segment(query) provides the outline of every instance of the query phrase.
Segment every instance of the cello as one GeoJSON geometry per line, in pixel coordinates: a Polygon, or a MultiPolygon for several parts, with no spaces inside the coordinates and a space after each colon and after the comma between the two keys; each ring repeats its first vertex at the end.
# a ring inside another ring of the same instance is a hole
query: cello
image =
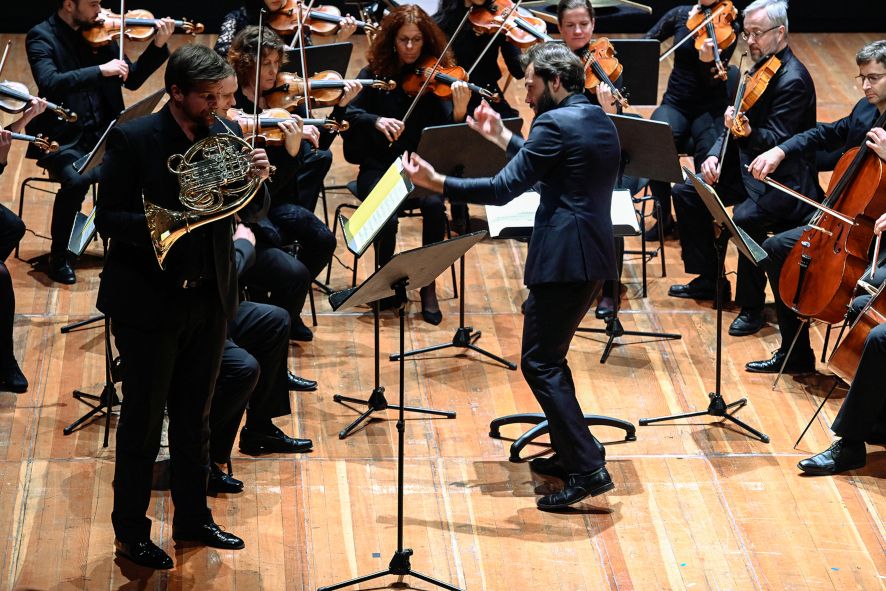
{"type": "MultiPolygon", "coordinates": [[[[875,220],[886,210],[886,171],[882,160],[862,142],[861,146],[847,151],[838,161],[831,179],[823,206],[841,215],[820,208],[808,225],[788,256],[781,272],[779,290],[782,300],[797,314],[831,323],[839,322],[843,318],[856,283],[869,263],[868,253],[872,238],[875,220]]],[[[886,112],[878,118],[873,127],[882,127],[886,122],[886,112]]]]}

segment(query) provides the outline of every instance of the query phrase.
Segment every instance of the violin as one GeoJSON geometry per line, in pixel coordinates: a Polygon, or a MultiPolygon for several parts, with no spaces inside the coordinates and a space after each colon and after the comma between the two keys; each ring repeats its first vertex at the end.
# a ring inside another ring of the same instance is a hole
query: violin
{"type": "MultiPolygon", "coordinates": [[[[293,120],[293,116],[284,109],[267,109],[259,113],[259,125],[258,134],[255,133],[255,116],[240,109],[229,109],[226,114],[227,118],[238,123],[247,139],[253,137],[261,138],[269,146],[283,145],[286,136],[277,123],[293,120]]],[[[337,132],[347,131],[349,124],[346,120],[339,122],[329,118],[321,119],[304,118],[302,121],[304,125],[311,125],[337,132]]]]}
{"type": "MultiPolygon", "coordinates": [[[[113,41],[120,42],[121,28],[121,16],[108,9],[102,8],[96,21],[91,27],[83,29],[82,33],[87,42],[93,47],[99,47],[107,45],[113,41]]],[[[155,34],[158,21],[148,10],[128,10],[123,17],[123,36],[129,41],[147,41],[155,34]]],[[[176,32],[194,35],[203,32],[204,28],[203,24],[183,19],[174,21],[176,32]]]]}
{"type": "MultiPolygon", "coordinates": [[[[5,81],[0,84],[0,109],[8,113],[16,114],[24,111],[35,97],[29,94],[27,86],[24,83],[5,81]]],[[[57,114],[59,118],[69,123],[74,123],[77,119],[77,114],[70,110],[64,107],[47,101],[47,108],[57,114]]]]}
{"type": "Polygon", "coordinates": [[[720,56],[720,51],[730,47],[737,39],[733,24],[737,16],[737,11],[731,2],[727,0],[722,0],[709,7],[704,7],[699,4],[696,11],[689,16],[686,25],[689,30],[697,30],[694,44],[695,48],[700,51],[708,39],[713,40],[714,71],[714,77],[724,81],[727,80],[727,71],[720,56]]]}
{"type": "MultiPolygon", "coordinates": [[[[438,67],[433,78],[427,85],[426,92],[430,92],[442,98],[451,98],[452,93],[451,86],[457,81],[467,82],[469,89],[492,102],[498,102],[502,99],[499,94],[467,81],[468,76],[464,69],[458,66],[438,67]]],[[[410,96],[416,96],[430,73],[436,61],[434,57],[425,57],[418,60],[415,64],[415,72],[407,75],[401,83],[404,92],[410,96]]]]}
{"type": "Polygon", "coordinates": [[[755,105],[767,88],[769,83],[780,68],[782,63],[776,56],[772,55],[753,75],[745,76],[740,83],[735,102],[733,119],[730,131],[736,137],[747,137],[750,132],[744,125],[742,115],[755,105]]]}
{"type": "MultiPolygon", "coordinates": [[[[602,80],[614,83],[622,73],[623,67],[616,57],[616,52],[609,39],[602,37],[593,41],[583,50],[585,54],[582,59],[585,72],[585,88],[594,91],[602,80]]],[[[624,110],[630,106],[623,93],[611,84],[613,97],[624,110]]]]}
{"type": "MultiPolygon", "coordinates": [[[[847,151],[839,160],[832,175],[827,194],[821,205],[837,213],[829,213],[823,209],[812,219],[786,259],[779,280],[779,294],[786,305],[802,316],[816,318],[829,323],[835,323],[842,319],[856,283],[869,263],[869,247],[873,238],[873,226],[880,214],[886,210],[886,172],[883,161],[863,141],[861,146],[847,151]]],[[[874,127],[886,126],[886,112],[878,118],[874,127]]]]}
{"type": "Polygon", "coordinates": [[[473,26],[474,31],[478,34],[494,34],[501,28],[503,33],[509,42],[523,49],[538,43],[554,40],[546,32],[546,24],[542,19],[525,14],[516,9],[515,4],[510,0],[488,0],[482,5],[472,5],[468,17],[473,26]]]}
{"type": "Polygon", "coordinates": [[[386,90],[393,90],[396,86],[395,82],[371,79],[363,79],[345,80],[339,73],[330,70],[320,72],[311,77],[306,81],[295,73],[282,72],[278,73],[274,87],[263,92],[262,96],[266,98],[269,107],[292,110],[305,102],[305,82],[307,82],[308,92],[312,100],[312,107],[322,107],[335,105],[342,98],[345,82],[358,82],[365,87],[371,87],[386,90]]]}
{"type": "Polygon", "coordinates": [[[58,143],[50,140],[40,135],[35,136],[16,132],[10,132],[11,137],[13,140],[26,141],[33,145],[45,153],[52,153],[58,151],[59,147],[58,143]]]}
{"type": "MultiPolygon", "coordinates": [[[[277,33],[283,35],[291,35],[298,26],[300,10],[303,25],[309,28],[312,33],[320,35],[335,35],[343,18],[340,11],[336,6],[328,5],[323,5],[312,8],[308,14],[304,16],[303,5],[300,0],[287,0],[284,6],[272,14],[267,25],[277,33]]],[[[356,27],[374,34],[379,30],[377,25],[368,21],[355,20],[356,27]]]]}

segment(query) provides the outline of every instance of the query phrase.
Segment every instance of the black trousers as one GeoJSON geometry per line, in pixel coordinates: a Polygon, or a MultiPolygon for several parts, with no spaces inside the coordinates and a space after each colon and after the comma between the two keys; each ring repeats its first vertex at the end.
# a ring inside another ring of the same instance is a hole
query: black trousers
{"type": "Polygon", "coordinates": [[[549,422],[549,433],[553,449],[559,456],[561,465],[570,473],[586,473],[600,468],[604,463],[583,417],[583,413],[576,397],[575,386],[566,358],[572,340],[577,328],[589,309],[601,286],[601,281],[584,283],[559,283],[531,286],[525,308],[521,358],[521,370],[549,422]]]}
{"type": "MultiPolygon", "coordinates": [[[[443,240],[445,236],[446,213],[442,195],[431,195],[415,199],[407,199],[401,207],[400,212],[419,206],[423,220],[422,245],[432,244],[443,240]]],[[[399,222],[397,216],[393,216],[389,222],[381,229],[375,241],[374,245],[377,251],[379,265],[384,265],[392,258],[396,247],[396,236],[399,222]]],[[[386,171],[388,167],[361,166],[357,178],[358,191],[357,196],[361,201],[366,198],[386,171]]]]}
{"type": "Polygon", "coordinates": [[[286,378],[289,337],[289,315],[284,309],[275,306],[252,302],[241,302],[235,319],[230,323],[210,412],[210,456],[213,462],[221,464],[229,461],[235,438],[248,404],[247,425],[252,421],[264,424],[274,417],[289,414],[290,408],[286,378]]]}
{"type": "MultiPolygon", "coordinates": [[[[673,187],[674,204],[680,236],[681,252],[686,272],[714,280],[717,273],[717,259],[711,215],[692,184],[678,184],[673,187]]],[[[763,210],[748,196],[740,178],[723,177],[717,185],[718,193],[726,206],[735,204],[732,215],[734,222],[759,244],[763,242],[770,232],[779,233],[795,226],[797,222],[778,218],[763,210]]],[[[763,268],[756,266],[744,256],[739,256],[735,300],[742,308],[761,309],[765,303],[766,274],[763,268]]]]}
{"type": "Polygon", "coordinates": [[[65,152],[53,160],[47,168],[51,176],[59,180],[61,186],[55,197],[52,214],[51,229],[51,246],[50,251],[53,256],[66,256],[68,244],[76,215],[80,210],[84,199],[91,184],[99,179],[100,167],[96,167],[88,173],[81,175],[72,166],[73,162],[88,152],[86,150],[72,149],[65,152]]]}
{"type": "Polygon", "coordinates": [[[301,323],[299,316],[304,305],[311,282],[311,273],[302,261],[278,248],[259,242],[256,246],[256,256],[254,264],[245,274],[243,278],[244,284],[250,288],[250,295],[253,300],[258,301],[282,308],[289,313],[291,326],[301,323]]]}
{"type": "Polygon", "coordinates": [[[297,257],[307,268],[312,278],[316,277],[331,261],[336,245],[336,239],[328,227],[310,210],[295,204],[284,203],[271,207],[268,213],[268,218],[277,229],[277,244],[284,245],[298,242],[300,246],[297,253],[297,257]]]}
{"type": "Polygon", "coordinates": [[[303,162],[297,174],[297,182],[298,204],[311,212],[315,211],[318,198],[326,176],[332,164],[332,152],[326,149],[313,149],[307,142],[303,142],[303,162]]]}
{"type": "Polygon", "coordinates": [[[112,319],[111,327],[123,362],[123,401],[117,430],[112,521],[116,537],[125,542],[149,540],[151,523],[146,514],[150,502],[153,466],[159,449],[164,408],[169,416],[169,447],[171,458],[171,493],[175,508],[174,525],[187,527],[203,524],[211,517],[206,501],[206,486],[209,468],[209,416],[211,399],[219,369],[227,327],[213,282],[193,289],[181,290],[173,314],[156,318],[151,331],[112,319]]]}
{"type": "Polygon", "coordinates": [[[13,361],[13,329],[15,306],[14,292],[11,277],[5,264],[6,260],[25,233],[25,225],[19,217],[4,206],[0,205],[0,372],[6,372],[8,362],[13,361]]]}
{"type": "Polygon", "coordinates": [[[838,436],[856,440],[863,440],[870,435],[876,425],[886,420],[886,399],[883,395],[882,369],[886,363],[886,324],[880,324],[871,330],[865,342],[858,368],[847,395],[831,428],[838,436]]]}
{"type": "MultiPolygon", "coordinates": [[[[679,153],[688,153],[693,157],[696,170],[700,170],[702,162],[706,159],[709,151],[723,130],[722,121],[723,111],[703,111],[696,113],[686,112],[668,101],[666,96],[661,105],[655,109],[651,117],[652,120],[668,123],[671,127],[676,147],[679,153]]],[[[671,184],[660,181],[650,181],[649,185],[651,193],[660,204],[665,218],[669,218],[671,207],[671,184]]]]}

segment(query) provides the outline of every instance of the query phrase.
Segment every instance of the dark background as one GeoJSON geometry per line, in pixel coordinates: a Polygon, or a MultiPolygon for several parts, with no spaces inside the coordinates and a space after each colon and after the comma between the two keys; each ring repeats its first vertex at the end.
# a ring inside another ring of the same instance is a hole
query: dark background
{"type": "MultiPolygon", "coordinates": [[[[791,0],[789,7],[790,29],[797,32],[886,32],[886,0],[791,0]]],[[[187,17],[203,23],[206,27],[206,32],[215,33],[225,13],[239,5],[239,0],[127,0],[128,9],[139,8],[149,10],[157,17],[170,16],[176,18],[187,17]]],[[[689,4],[690,0],[680,2],[661,0],[646,0],[641,2],[653,8],[653,14],[649,16],[631,9],[617,11],[618,15],[612,15],[610,9],[601,9],[598,17],[597,30],[602,33],[613,32],[636,33],[644,32],[663,14],[671,7],[682,4],[689,4]]],[[[56,0],[2,0],[3,17],[0,21],[0,32],[23,33],[47,16],[58,7],[56,0]]],[[[119,2],[105,0],[103,6],[119,10],[119,2]]],[[[750,0],[736,0],[735,5],[740,9],[749,4],[750,0]]]]}

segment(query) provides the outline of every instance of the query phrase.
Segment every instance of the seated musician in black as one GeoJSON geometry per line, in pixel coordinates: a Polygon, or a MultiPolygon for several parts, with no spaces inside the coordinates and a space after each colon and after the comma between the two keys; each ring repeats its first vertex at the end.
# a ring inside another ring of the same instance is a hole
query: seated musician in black
{"type": "Polygon", "coordinates": [[[51,227],[51,243],[48,274],[52,280],[64,284],[76,283],[76,275],[70,263],[67,247],[76,215],[91,184],[98,179],[99,168],[81,176],[71,164],[93,149],[110,123],[124,108],[121,80],[127,90],[137,90],[170,55],[165,43],[175,29],[172,19],[160,19],[156,34],[135,63],[118,59],[118,46],[116,42],[93,49],[83,36],[83,30],[95,25],[101,5],[97,0],[58,0],[58,11],[30,30],[27,35],[26,45],[31,71],[38,88],[37,94],[56,104],[63,104],[78,115],[75,123],[64,122],[53,112],[45,113],[33,122],[32,131],[50,137],[61,145],[57,152],[39,155],[37,162],[62,184],[54,199],[51,227]]]}
{"type": "MultiPolygon", "coordinates": [[[[696,49],[693,40],[686,40],[673,54],[673,66],[661,104],[653,112],[651,119],[668,123],[671,127],[677,149],[682,153],[688,152],[691,145],[696,171],[700,168],[708,153],[722,131],[721,118],[729,103],[726,81],[715,76],[713,41],[708,37],[701,49],[696,49]]],[[[668,11],[646,34],[646,39],[656,39],[662,42],[672,37],[675,44],[685,39],[691,33],[686,24],[689,17],[698,13],[699,7],[708,8],[719,0],[701,0],[695,6],[677,6],[668,11]]],[[[658,240],[658,231],[664,230],[665,235],[672,234],[676,229],[671,213],[671,187],[669,183],[658,181],[649,181],[650,192],[661,206],[662,219],[647,232],[647,240],[658,240]]],[[[738,43],[734,43],[720,52],[720,58],[725,69],[738,43]]],[[[740,28],[737,19],[733,24],[736,34],[740,28]]]]}
{"type": "MultiPolygon", "coordinates": [[[[864,144],[886,161],[886,130],[873,127],[886,109],[886,41],[876,41],[865,46],[856,55],[860,82],[866,97],[858,101],[849,115],[833,123],[820,123],[814,128],[789,139],[761,154],[751,164],[751,171],[755,178],[761,179],[777,170],[783,161],[799,153],[837,150],[841,153],[864,144]]],[[[800,226],[768,238],[762,245],[769,256],[766,269],[775,298],[780,333],[782,341],[779,348],[770,359],[750,362],[745,366],[748,372],[777,373],[784,363],[792,342],[796,339],[784,371],[791,373],[807,373],[815,370],[815,358],[810,344],[808,323],[803,322],[780,298],[779,280],[785,260],[807,227],[800,226]]]]}
{"type": "MultiPolygon", "coordinates": [[[[744,23],[750,54],[755,63],[751,70],[753,74],[774,55],[782,63],[755,104],[738,117],[748,135],[742,138],[730,137],[725,158],[720,162],[723,136],[714,144],[701,168],[702,177],[710,184],[714,184],[725,205],[734,205],[733,220],[758,244],[771,232],[777,233],[806,222],[813,213],[813,207],[756,180],[746,168],[757,155],[814,126],[816,122],[816,102],[814,84],[806,68],[788,47],[787,3],[783,0],[756,0],[744,10],[744,23]]],[[[670,286],[668,294],[673,297],[714,300],[718,264],[710,213],[691,184],[674,185],[673,194],[685,272],[699,275],[687,284],[670,286]]],[[[729,335],[736,336],[754,334],[762,328],[766,281],[765,271],[744,257],[739,257],[735,300],[741,307],[740,315],[730,324],[729,335]]],[[[820,190],[816,181],[814,154],[802,153],[785,160],[774,179],[798,192],[818,199],[820,190]]],[[[724,127],[730,127],[734,118],[733,107],[728,107],[724,117],[724,127]]]]}
{"type": "MultiPolygon", "coordinates": [[[[277,170],[273,179],[268,185],[271,196],[271,205],[266,219],[254,228],[259,240],[256,263],[243,279],[245,284],[271,293],[270,303],[282,307],[291,313],[291,338],[302,341],[312,340],[312,333],[299,317],[311,282],[330,261],[335,250],[336,240],[329,228],[310,210],[299,204],[299,172],[304,163],[305,143],[303,139],[303,125],[296,115],[292,121],[279,123],[285,138],[282,146],[271,146],[267,148],[269,158],[277,170]],[[279,249],[297,241],[299,248],[296,260],[279,249]],[[293,275],[306,276],[308,281],[289,280],[293,275]],[[284,281],[291,289],[280,285],[284,281]]],[[[247,113],[253,113],[254,107],[256,66],[255,62],[259,39],[258,26],[248,26],[235,37],[227,58],[237,73],[239,88],[235,95],[236,107],[247,113]]],[[[274,87],[276,77],[285,56],[283,40],[270,29],[265,28],[263,37],[262,60],[259,85],[259,109],[267,108],[267,99],[260,96],[262,92],[274,87]]],[[[335,112],[341,115],[345,106],[360,90],[360,83],[348,83],[335,112]]]]}
{"type": "MultiPolygon", "coordinates": [[[[25,226],[21,219],[0,203],[0,391],[19,393],[27,392],[28,382],[19,366],[14,355],[13,330],[15,307],[15,299],[11,277],[5,262],[25,233],[25,226]]],[[[12,133],[23,133],[28,122],[36,116],[44,111],[46,107],[45,100],[33,99],[20,119],[9,125],[8,129],[0,130],[0,174],[4,172],[12,142],[12,133]]]]}
{"type": "MultiPolygon", "coordinates": [[[[414,64],[421,58],[438,58],[446,44],[445,35],[428,15],[417,5],[406,5],[393,9],[383,21],[368,54],[368,65],[360,71],[357,78],[394,79],[398,85],[394,91],[366,88],[348,105],[346,118],[352,125],[343,135],[345,159],[360,166],[357,181],[357,198],[364,200],[390,166],[404,150],[416,150],[424,127],[464,121],[470,92],[464,83],[456,82],[452,87],[452,103],[431,93],[425,93],[417,102],[407,121],[402,121],[414,100],[402,88],[403,79],[414,73],[414,64]]],[[[445,210],[442,198],[437,194],[414,200],[408,198],[403,208],[419,206],[423,221],[422,245],[441,241],[445,235],[445,210]]],[[[394,254],[398,221],[396,215],[380,231],[375,243],[379,266],[387,263],[394,254]]],[[[435,283],[420,289],[423,319],[436,326],[443,320],[437,299],[435,283]]],[[[455,64],[450,52],[440,63],[444,68],[455,64]]]]}
{"type": "MultiPolygon", "coordinates": [[[[882,389],[882,369],[886,363],[886,323],[881,323],[871,329],[865,340],[857,369],[846,396],[831,427],[832,431],[839,437],[827,450],[799,462],[798,467],[805,473],[811,475],[831,475],[863,467],[866,463],[866,444],[886,445],[886,401],[882,389]]],[[[850,311],[850,316],[857,316],[871,300],[870,294],[854,299],[850,311]]],[[[886,228],[886,213],[875,223],[875,233],[881,235],[886,228]]]]}

